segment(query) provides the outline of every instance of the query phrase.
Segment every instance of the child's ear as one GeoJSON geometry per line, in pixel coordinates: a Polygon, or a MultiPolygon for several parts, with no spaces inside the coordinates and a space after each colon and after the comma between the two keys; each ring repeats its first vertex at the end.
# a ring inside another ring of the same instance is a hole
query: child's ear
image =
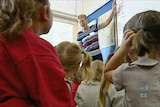
{"type": "Polygon", "coordinates": [[[49,12],[48,7],[49,6],[45,5],[41,8],[40,15],[40,19],[45,22],[49,21],[49,12]]]}

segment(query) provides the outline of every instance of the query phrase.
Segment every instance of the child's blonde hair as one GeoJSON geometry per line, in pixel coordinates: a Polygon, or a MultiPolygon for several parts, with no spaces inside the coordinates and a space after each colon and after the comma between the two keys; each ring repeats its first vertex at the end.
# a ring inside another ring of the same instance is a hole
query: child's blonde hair
{"type": "Polygon", "coordinates": [[[56,44],[56,49],[59,55],[60,59],[65,71],[68,73],[73,71],[78,70],[79,66],[82,61],[82,53],[81,49],[76,43],[72,43],[67,41],[64,41],[62,42],[57,45],[56,44]]]}
{"type": "MultiPolygon", "coordinates": [[[[104,74],[103,72],[102,79],[99,93],[99,98],[98,103],[100,107],[105,107],[106,105],[106,99],[108,95],[108,91],[110,84],[106,79],[104,76],[104,74]]],[[[106,65],[111,58],[114,54],[115,53],[110,53],[112,54],[109,54],[104,65],[106,65]]],[[[103,69],[103,71],[104,71],[104,70],[103,69]]]]}
{"type": "Polygon", "coordinates": [[[78,44],[69,42],[70,41],[64,41],[62,42],[57,45],[56,44],[56,49],[59,55],[60,59],[65,71],[68,73],[71,73],[71,75],[68,75],[70,76],[66,78],[71,78],[73,73],[74,76],[74,73],[78,71],[78,70],[85,73],[84,78],[86,78],[87,82],[88,81],[87,77],[88,79],[90,74],[89,71],[90,73],[90,68],[91,58],[90,54],[86,52],[82,52],[82,51],[78,44]]]}
{"type": "Polygon", "coordinates": [[[81,66],[79,70],[83,73],[82,74],[83,80],[88,84],[89,84],[91,79],[92,79],[93,75],[92,77],[91,65],[92,59],[91,55],[87,52],[83,52],[83,56],[84,54],[83,59],[83,63],[82,68],[81,66]]]}
{"type": "Polygon", "coordinates": [[[91,65],[91,69],[94,75],[93,76],[93,81],[101,81],[104,68],[104,63],[100,60],[95,60],[93,61],[92,61],[91,65]]]}

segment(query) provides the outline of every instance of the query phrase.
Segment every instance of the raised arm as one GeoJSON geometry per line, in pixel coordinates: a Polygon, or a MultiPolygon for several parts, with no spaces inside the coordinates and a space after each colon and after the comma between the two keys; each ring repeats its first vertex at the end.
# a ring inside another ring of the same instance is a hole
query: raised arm
{"type": "Polygon", "coordinates": [[[99,24],[99,29],[105,28],[105,27],[109,25],[113,18],[117,12],[116,11],[116,2],[115,1],[113,2],[112,11],[109,17],[109,18],[102,23],[99,24]]]}
{"type": "Polygon", "coordinates": [[[122,43],[120,47],[115,53],[112,57],[108,62],[105,67],[105,71],[104,69],[106,79],[110,82],[113,83],[112,79],[112,75],[115,69],[122,64],[123,61],[125,56],[129,53],[131,48],[132,48],[132,40],[135,35],[135,34],[134,32],[130,30],[126,30],[124,34],[125,35],[123,39],[122,43]]]}

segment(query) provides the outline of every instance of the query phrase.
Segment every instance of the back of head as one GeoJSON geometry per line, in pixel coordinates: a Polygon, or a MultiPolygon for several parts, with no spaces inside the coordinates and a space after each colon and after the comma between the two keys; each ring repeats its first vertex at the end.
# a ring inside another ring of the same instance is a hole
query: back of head
{"type": "Polygon", "coordinates": [[[2,35],[3,35],[5,39],[12,41],[17,40],[22,32],[23,32],[23,28],[31,25],[32,24],[32,20],[35,14],[37,9],[41,4],[48,5],[49,3],[49,1],[47,0],[0,0],[0,31],[2,35]]]}
{"type": "Polygon", "coordinates": [[[59,43],[56,47],[56,49],[60,57],[61,62],[66,72],[68,72],[77,71],[79,67],[81,62],[82,62],[82,53],[81,49],[76,43],[72,43],[67,41],[66,41],[59,43]]]}
{"type": "Polygon", "coordinates": [[[142,13],[138,13],[135,15],[127,21],[123,29],[123,32],[128,29],[137,30],[136,27],[137,29],[138,20],[140,16],[142,13]]]}
{"type": "Polygon", "coordinates": [[[60,43],[56,46],[56,49],[58,53],[62,64],[64,68],[67,73],[71,73],[71,78],[73,74],[78,71],[79,72],[84,72],[80,75],[82,75],[82,79],[85,79],[86,83],[87,82],[89,81],[91,77],[91,73],[89,72],[91,72],[90,68],[92,59],[90,54],[87,52],[82,52],[82,51],[78,44],[69,42],[68,41],[64,41],[60,43]]]}
{"type": "Polygon", "coordinates": [[[133,44],[137,52],[138,56],[143,56],[146,54],[144,53],[149,53],[152,58],[159,56],[160,46],[160,16],[160,12],[152,10],[147,10],[149,11],[146,11],[139,13],[134,16],[128,21],[126,26],[128,26],[127,28],[134,30],[137,34],[137,37],[136,35],[133,41],[133,44]],[[152,54],[153,53],[155,54],[152,54]]]}
{"type": "Polygon", "coordinates": [[[101,81],[102,76],[104,68],[104,63],[100,60],[96,60],[92,61],[91,65],[91,69],[94,74],[93,79],[95,81],[101,81]]]}

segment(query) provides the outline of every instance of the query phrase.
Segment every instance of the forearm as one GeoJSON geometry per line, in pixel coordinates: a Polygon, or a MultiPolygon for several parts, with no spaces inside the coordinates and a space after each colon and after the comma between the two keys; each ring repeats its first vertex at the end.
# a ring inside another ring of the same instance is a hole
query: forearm
{"type": "Polygon", "coordinates": [[[108,19],[104,21],[106,22],[104,22],[99,25],[99,29],[101,29],[107,27],[111,22],[115,14],[115,10],[113,9],[109,17],[110,18],[106,18],[108,19]]]}
{"type": "Polygon", "coordinates": [[[116,7],[116,3],[115,0],[112,7],[112,11],[110,15],[105,22],[104,22],[99,25],[99,29],[100,29],[104,28],[110,24],[113,18],[117,12],[115,11],[117,10],[116,7]]]}
{"type": "Polygon", "coordinates": [[[127,55],[128,51],[122,48],[119,48],[108,62],[105,67],[105,71],[103,72],[107,72],[115,69],[120,65],[122,64],[125,56],[127,55]]]}

